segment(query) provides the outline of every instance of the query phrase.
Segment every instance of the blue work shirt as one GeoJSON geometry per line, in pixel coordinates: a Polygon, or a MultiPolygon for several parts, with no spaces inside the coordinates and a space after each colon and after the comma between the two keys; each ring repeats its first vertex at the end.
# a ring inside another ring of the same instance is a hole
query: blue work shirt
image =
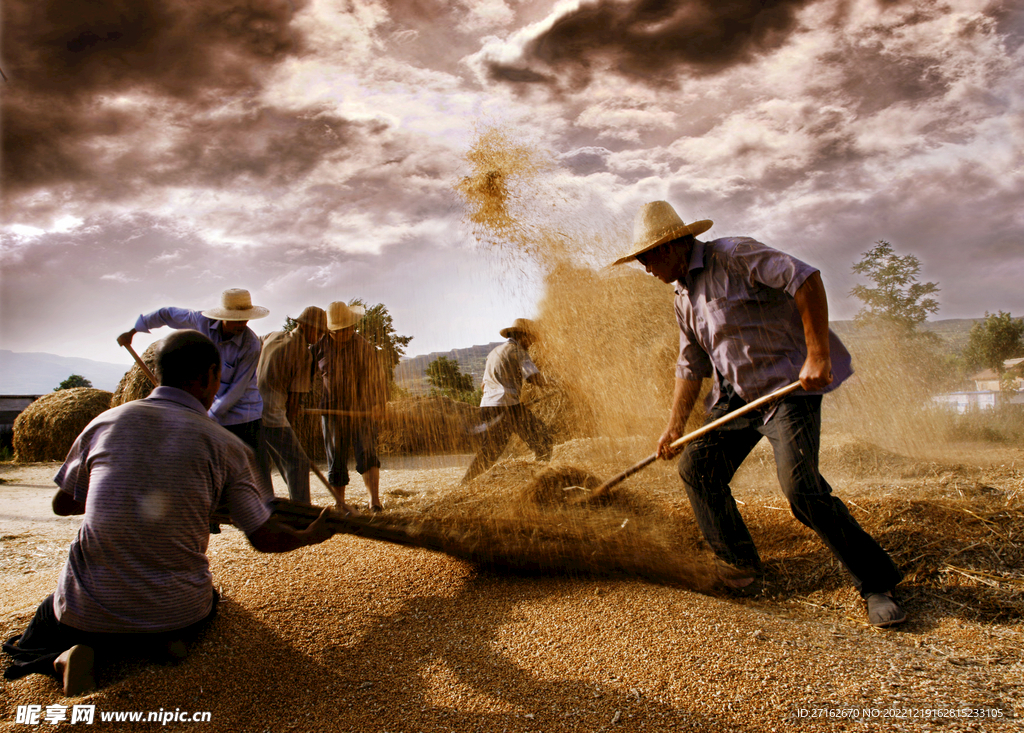
{"type": "MultiPolygon", "coordinates": [[[[802,320],[794,298],[796,292],[817,269],[783,252],[771,248],[749,237],[727,237],[707,242],[695,241],[687,271],[683,279],[675,282],[675,313],[680,329],[680,350],[675,372],[678,379],[697,380],[719,374],[732,385],[743,400],[749,402],[798,380],[807,353],[802,320]]],[[[836,388],[853,373],[851,356],[837,336],[829,329],[829,341],[833,380],[824,390],[809,393],[798,390],[795,394],[824,394],[836,388]]],[[[709,407],[719,399],[720,387],[717,377],[707,403],[709,407]]]]}
{"type": "Polygon", "coordinates": [[[140,315],[133,328],[138,332],[148,333],[151,329],[163,326],[179,329],[193,329],[210,338],[217,347],[221,357],[221,382],[215,400],[208,413],[221,426],[242,424],[259,419],[264,408],[257,384],[257,366],[259,361],[261,346],[259,339],[250,328],[229,339],[224,338],[218,321],[205,317],[201,312],[173,307],[166,307],[148,314],[140,315]]]}

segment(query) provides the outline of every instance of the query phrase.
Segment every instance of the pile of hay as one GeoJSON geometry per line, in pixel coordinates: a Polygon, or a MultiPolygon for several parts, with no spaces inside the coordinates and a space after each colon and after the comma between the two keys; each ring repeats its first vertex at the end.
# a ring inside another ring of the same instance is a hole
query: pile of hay
{"type": "MultiPolygon", "coordinates": [[[[583,470],[562,466],[543,468],[531,460],[511,459],[496,465],[469,484],[445,492],[443,499],[403,511],[394,511],[373,518],[372,524],[401,534],[404,543],[443,552],[484,567],[513,572],[564,574],[580,573],[607,576],[635,576],[698,590],[711,590],[718,578],[706,553],[697,549],[690,526],[677,520],[671,507],[647,495],[624,488],[617,491],[602,505],[585,504],[556,496],[573,479],[583,484],[572,496],[579,494],[598,481],[583,470]]],[[[373,538],[372,531],[358,533],[373,538]]]]}
{"type": "MultiPolygon", "coordinates": [[[[111,406],[117,406],[132,401],[148,397],[154,387],[148,377],[136,363],[131,368],[121,379],[112,397],[111,406]]],[[[156,374],[156,356],[164,341],[160,340],[153,343],[146,349],[140,357],[152,373],[156,374]]]]}
{"type": "Polygon", "coordinates": [[[32,403],[18,416],[14,424],[13,446],[15,462],[63,461],[74,441],[90,421],[111,407],[112,394],[107,391],[90,388],[71,388],[57,391],[43,396],[32,403]]]}

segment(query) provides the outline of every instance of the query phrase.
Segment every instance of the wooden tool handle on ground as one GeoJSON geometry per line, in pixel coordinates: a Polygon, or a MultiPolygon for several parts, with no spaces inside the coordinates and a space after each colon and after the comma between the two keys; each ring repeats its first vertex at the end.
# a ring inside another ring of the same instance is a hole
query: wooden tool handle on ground
{"type": "MultiPolygon", "coordinates": [[[[670,448],[678,448],[698,438],[740,416],[758,408],[771,401],[787,395],[800,387],[801,382],[797,381],[771,393],[755,400],[732,412],[712,422],[677,439],[670,444],[670,448]]],[[[597,487],[589,496],[587,500],[594,500],[603,497],[615,486],[654,462],[658,456],[654,453],[597,487]]]]}
{"type": "Polygon", "coordinates": [[[130,344],[124,344],[124,346],[137,363],[143,372],[148,378],[154,387],[159,386],[158,381],[156,377],[139,356],[130,344]]]}

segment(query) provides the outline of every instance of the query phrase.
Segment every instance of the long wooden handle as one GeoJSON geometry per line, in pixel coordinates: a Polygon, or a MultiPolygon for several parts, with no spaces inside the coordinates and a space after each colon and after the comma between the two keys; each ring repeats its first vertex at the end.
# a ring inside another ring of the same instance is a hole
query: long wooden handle
{"type": "Polygon", "coordinates": [[[124,344],[124,346],[131,355],[148,378],[154,387],[159,386],[158,381],[156,377],[139,356],[130,344],[124,344]]]}
{"type": "MultiPolygon", "coordinates": [[[[801,382],[797,381],[755,400],[732,412],[712,422],[677,439],[670,444],[670,448],[678,448],[702,436],[726,423],[767,403],[793,392],[800,387],[801,382]]],[[[604,496],[615,486],[654,462],[658,456],[654,453],[604,483],[593,491],[588,498],[590,501],[604,496]]]]}
{"type": "Polygon", "coordinates": [[[321,415],[334,415],[356,417],[371,417],[375,413],[368,411],[336,410],[332,409],[305,408],[301,411],[306,414],[321,415]]]}

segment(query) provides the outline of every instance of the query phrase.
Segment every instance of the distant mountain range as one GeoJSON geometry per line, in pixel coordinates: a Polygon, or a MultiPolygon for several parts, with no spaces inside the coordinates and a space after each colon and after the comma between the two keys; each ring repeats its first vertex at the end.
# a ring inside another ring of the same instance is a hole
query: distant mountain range
{"type": "Polygon", "coordinates": [[[40,395],[51,392],[62,382],[73,374],[78,374],[89,380],[95,388],[113,392],[123,375],[130,369],[130,365],[109,363],[74,357],[67,357],[38,352],[29,353],[0,350],[0,395],[40,395]]]}
{"type": "Polygon", "coordinates": [[[404,358],[396,368],[395,375],[397,384],[414,395],[427,394],[431,388],[426,378],[425,372],[428,365],[441,356],[456,360],[462,373],[471,375],[475,386],[481,385],[487,354],[505,341],[499,341],[483,345],[479,345],[442,352],[433,352],[426,355],[404,358]]]}
{"type": "MultiPolygon", "coordinates": [[[[95,388],[114,391],[119,381],[131,366],[42,353],[25,353],[0,350],[0,395],[40,395],[50,392],[71,374],[79,374],[90,380],[95,388]]],[[[427,394],[431,388],[424,375],[428,364],[442,355],[458,362],[462,372],[471,375],[476,386],[480,386],[487,354],[503,341],[489,343],[412,357],[403,358],[396,369],[396,381],[413,395],[427,394]]],[[[955,351],[966,345],[971,325],[984,319],[947,319],[925,322],[923,328],[936,333],[955,351]]],[[[839,337],[849,338],[854,335],[856,326],[852,320],[830,322],[831,326],[839,337]]]]}

